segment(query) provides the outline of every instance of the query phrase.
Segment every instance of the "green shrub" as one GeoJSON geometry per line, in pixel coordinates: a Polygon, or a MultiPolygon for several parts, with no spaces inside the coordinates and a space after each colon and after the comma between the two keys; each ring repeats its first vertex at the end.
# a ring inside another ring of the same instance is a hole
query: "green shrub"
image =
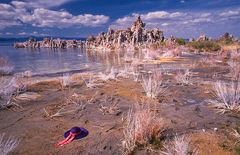
{"type": "Polygon", "coordinates": [[[201,51],[209,51],[207,52],[214,51],[218,51],[222,48],[221,47],[218,43],[213,41],[208,41],[208,40],[206,41],[198,41],[190,42],[189,45],[190,46],[201,51]]]}
{"type": "Polygon", "coordinates": [[[159,42],[159,45],[162,46],[166,46],[166,41],[162,41],[164,42],[159,42]]]}
{"type": "Polygon", "coordinates": [[[233,44],[233,43],[232,39],[223,39],[219,40],[219,43],[225,45],[229,45],[233,44]]]}
{"type": "Polygon", "coordinates": [[[185,45],[186,43],[186,41],[182,38],[177,38],[176,41],[179,45],[185,45]]]}
{"type": "Polygon", "coordinates": [[[233,39],[227,31],[225,34],[224,32],[224,35],[219,39],[219,43],[224,45],[228,45],[233,44],[233,39]]]}

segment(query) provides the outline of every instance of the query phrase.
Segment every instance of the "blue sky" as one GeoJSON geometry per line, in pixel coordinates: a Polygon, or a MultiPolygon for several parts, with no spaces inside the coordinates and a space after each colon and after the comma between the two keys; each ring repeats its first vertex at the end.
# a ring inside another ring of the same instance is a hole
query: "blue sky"
{"type": "Polygon", "coordinates": [[[139,14],[146,24],[148,29],[157,27],[164,31],[165,36],[175,35],[174,36],[187,38],[192,37],[197,37],[202,33],[214,38],[220,36],[225,32],[229,32],[235,36],[240,37],[240,0],[130,0],[53,0],[0,0],[0,37],[23,37],[32,35],[35,36],[48,36],[71,37],[86,37],[91,34],[95,35],[102,31],[106,31],[110,27],[117,29],[123,29],[129,27],[139,14]]]}

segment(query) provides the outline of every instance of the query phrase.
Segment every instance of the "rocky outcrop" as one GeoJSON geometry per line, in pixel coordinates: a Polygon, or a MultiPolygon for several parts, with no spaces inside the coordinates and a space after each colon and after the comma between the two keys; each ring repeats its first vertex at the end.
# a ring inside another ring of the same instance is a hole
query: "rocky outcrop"
{"type": "Polygon", "coordinates": [[[36,41],[36,39],[32,39],[32,38],[25,42],[15,43],[14,46],[16,48],[81,48],[85,46],[85,42],[77,40],[66,40],[56,39],[48,38],[44,38],[43,41],[36,41]]]}
{"type": "Polygon", "coordinates": [[[86,44],[87,48],[95,48],[100,46],[109,47],[113,46],[116,47],[122,47],[130,45],[132,46],[136,46],[136,45],[149,43],[162,42],[164,39],[163,32],[158,29],[154,29],[150,30],[145,29],[146,24],[141,20],[140,15],[130,28],[123,30],[114,30],[110,28],[109,28],[107,33],[101,32],[97,37],[91,36],[87,39],[86,44]]]}
{"type": "Polygon", "coordinates": [[[207,36],[203,34],[202,36],[201,34],[197,40],[198,41],[206,41],[210,39],[208,38],[207,37],[207,36]]]}
{"type": "Polygon", "coordinates": [[[80,48],[85,47],[89,49],[98,49],[96,48],[103,49],[108,49],[113,50],[119,47],[125,47],[142,45],[147,44],[156,43],[164,41],[164,39],[163,32],[158,29],[153,29],[149,30],[145,29],[146,24],[141,20],[140,15],[131,27],[123,30],[114,30],[110,28],[109,28],[107,33],[103,32],[99,33],[99,35],[95,36],[92,35],[87,38],[86,42],[82,41],[72,40],[63,40],[59,39],[45,38],[41,41],[37,41],[34,39],[29,39],[28,41],[20,43],[16,43],[13,45],[17,48],[80,48]]]}

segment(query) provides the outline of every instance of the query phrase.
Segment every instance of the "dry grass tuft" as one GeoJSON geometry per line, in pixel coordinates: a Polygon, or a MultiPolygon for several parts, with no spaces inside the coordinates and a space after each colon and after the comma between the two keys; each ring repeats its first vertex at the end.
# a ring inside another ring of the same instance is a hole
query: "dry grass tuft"
{"type": "Polygon", "coordinates": [[[20,142],[19,140],[12,137],[5,138],[5,134],[3,133],[4,134],[0,134],[0,155],[6,155],[13,151],[19,144],[20,142]]]}
{"type": "Polygon", "coordinates": [[[176,136],[173,141],[169,144],[168,145],[164,145],[164,146],[166,150],[165,152],[162,152],[163,154],[168,155],[196,155],[197,153],[197,152],[195,149],[194,151],[190,149],[189,142],[188,138],[187,138],[184,136],[176,136]]]}
{"type": "Polygon", "coordinates": [[[239,76],[240,72],[240,63],[238,61],[234,61],[232,60],[227,62],[230,67],[230,75],[231,75],[233,79],[235,79],[239,76]]]}
{"type": "Polygon", "coordinates": [[[52,118],[56,117],[60,117],[64,116],[68,114],[74,113],[84,109],[85,108],[85,104],[83,104],[83,101],[82,103],[79,95],[74,93],[74,94],[65,98],[65,103],[60,109],[55,112],[48,112],[46,108],[43,109],[47,117],[52,118]]]}
{"type": "Polygon", "coordinates": [[[162,85],[163,84],[162,79],[162,74],[158,72],[156,72],[148,76],[143,76],[141,84],[147,96],[148,97],[152,98],[156,98],[160,95],[163,95],[166,91],[167,88],[163,88],[162,85]]]}
{"type": "Polygon", "coordinates": [[[63,88],[66,87],[71,86],[71,85],[73,82],[73,80],[70,74],[66,73],[65,75],[64,73],[60,80],[61,84],[61,85],[63,88]]]}
{"type": "Polygon", "coordinates": [[[3,78],[0,79],[0,109],[3,109],[14,105],[18,105],[16,103],[16,97],[21,93],[24,91],[25,91],[25,87],[21,81],[14,77],[14,78],[9,79],[3,78]]]}
{"type": "Polygon", "coordinates": [[[150,110],[150,107],[136,105],[135,112],[132,110],[129,111],[127,116],[126,121],[127,122],[123,132],[124,134],[124,138],[122,142],[122,144],[123,150],[125,154],[130,154],[139,146],[147,146],[147,145],[152,143],[160,137],[160,132],[162,129],[162,119],[160,119],[156,117],[154,112],[150,110]]]}
{"type": "Polygon", "coordinates": [[[64,103],[59,110],[58,110],[54,112],[50,112],[45,108],[43,109],[45,114],[45,116],[50,117],[48,118],[62,117],[69,114],[76,113],[80,111],[85,109],[87,104],[92,104],[93,101],[98,93],[97,91],[90,99],[88,99],[83,96],[79,94],[73,93],[74,94],[67,96],[65,93],[64,103]]]}
{"type": "Polygon", "coordinates": [[[175,78],[178,84],[185,85],[193,84],[191,82],[191,78],[192,74],[189,70],[189,69],[185,70],[184,72],[180,72],[180,71],[176,74],[175,78]]]}
{"type": "Polygon", "coordinates": [[[99,78],[104,81],[113,80],[117,79],[116,78],[116,72],[114,68],[112,67],[109,73],[107,70],[105,73],[100,72],[99,74],[99,78]]]}
{"type": "Polygon", "coordinates": [[[103,113],[104,116],[106,114],[117,115],[120,111],[118,107],[118,103],[115,101],[114,100],[112,96],[111,96],[109,101],[108,96],[105,96],[104,106],[103,104],[100,104],[99,110],[103,113]]]}
{"type": "Polygon", "coordinates": [[[230,83],[226,83],[219,81],[214,84],[214,97],[217,99],[215,100],[210,100],[210,103],[215,107],[219,109],[219,112],[224,113],[228,111],[239,112],[240,112],[240,78],[237,79],[239,80],[233,81],[230,83]]]}
{"type": "Polygon", "coordinates": [[[237,140],[235,144],[240,143],[240,134],[237,130],[233,129],[233,133],[232,131],[231,133],[237,140]]]}
{"type": "Polygon", "coordinates": [[[95,80],[92,75],[88,78],[90,79],[87,79],[87,80],[82,77],[83,80],[87,87],[88,88],[94,88],[96,86],[95,81],[95,80]]]}

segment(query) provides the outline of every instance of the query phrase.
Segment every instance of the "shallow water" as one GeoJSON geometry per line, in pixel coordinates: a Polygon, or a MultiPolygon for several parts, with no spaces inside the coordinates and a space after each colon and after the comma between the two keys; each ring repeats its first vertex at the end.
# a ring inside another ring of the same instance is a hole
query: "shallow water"
{"type": "MultiPolygon", "coordinates": [[[[0,57],[6,58],[14,68],[14,73],[19,73],[27,71],[31,71],[32,75],[41,76],[58,76],[64,73],[74,73],[88,71],[98,72],[102,71],[107,70],[113,66],[114,67],[124,66],[124,60],[127,55],[129,56],[126,58],[136,58],[140,57],[139,54],[132,54],[135,52],[105,52],[98,51],[98,52],[91,51],[87,51],[84,49],[60,49],[42,48],[38,49],[24,48],[17,49],[13,47],[13,41],[8,42],[0,42],[0,57]]],[[[142,67],[146,71],[159,69],[165,71],[171,71],[178,70],[187,66],[179,65],[179,62],[170,62],[172,63],[149,64],[143,64],[142,67]]],[[[187,55],[186,54],[185,58],[192,57],[187,55]]],[[[186,63],[189,64],[189,62],[186,63]]]]}
{"type": "Polygon", "coordinates": [[[48,48],[34,49],[17,49],[13,47],[13,43],[0,43],[0,57],[6,58],[10,63],[10,64],[14,66],[14,73],[18,73],[26,71],[30,71],[34,74],[40,75],[43,74],[49,74],[69,72],[79,72],[89,70],[95,70],[99,71],[108,63],[107,59],[114,60],[110,58],[105,58],[96,54],[87,52],[83,49],[52,49],[48,48]]]}

